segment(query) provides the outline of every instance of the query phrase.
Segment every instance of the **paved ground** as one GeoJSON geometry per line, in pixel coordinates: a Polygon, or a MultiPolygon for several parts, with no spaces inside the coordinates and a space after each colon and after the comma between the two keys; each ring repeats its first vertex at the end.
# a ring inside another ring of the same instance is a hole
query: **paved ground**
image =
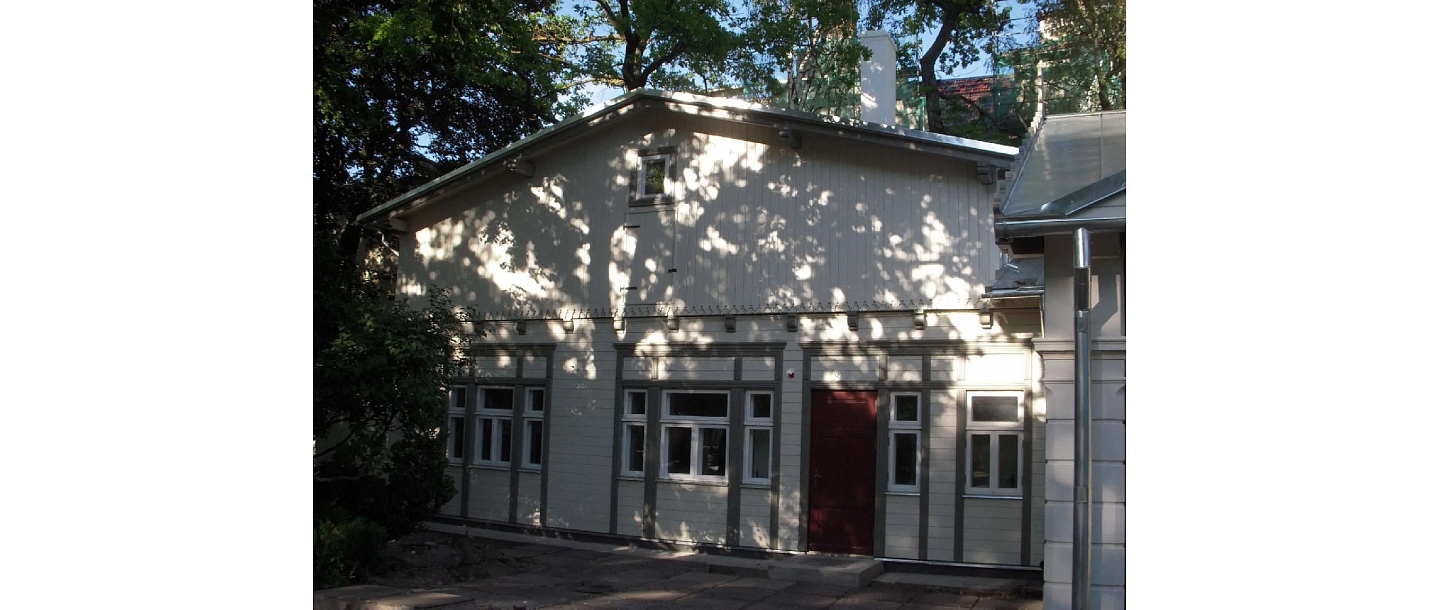
{"type": "Polygon", "coordinates": [[[526,558],[537,567],[525,573],[460,583],[453,586],[410,590],[372,586],[349,587],[315,592],[315,610],[502,609],[659,609],[676,608],[718,610],[750,609],[859,608],[883,610],[927,610],[945,608],[965,608],[1003,610],[1041,610],[1041,600],[1016,598],[1010,593],[985,585],[1008,582],[948,577],[911,577],[910,583],[874,582],[862,588],[764,578],[764,571],[733,561],[727,562],[693,556],[679,557],[661,552],[622,549],[592,550],[606,546],[559,542],[568,546],[528,543],[504,551],[513,557],[526,558]]]}

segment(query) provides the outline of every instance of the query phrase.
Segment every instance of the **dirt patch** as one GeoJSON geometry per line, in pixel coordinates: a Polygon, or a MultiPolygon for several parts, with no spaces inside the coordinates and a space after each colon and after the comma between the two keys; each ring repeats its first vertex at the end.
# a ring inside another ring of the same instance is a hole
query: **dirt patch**
{"type": "Polygon", "coordinates": [[[529,560],[507,556],[504,551],[517,545],[509,542],[430,531],[418,531],[386,544],[387,561],[385,567],[366,584],[405,588],[437,587],[524,572],[535,567],[529,560]]]}

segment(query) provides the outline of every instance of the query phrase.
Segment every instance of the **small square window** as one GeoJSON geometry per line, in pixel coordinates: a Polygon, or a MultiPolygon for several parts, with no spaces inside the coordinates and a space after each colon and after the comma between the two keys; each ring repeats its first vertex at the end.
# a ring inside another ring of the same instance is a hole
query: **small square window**
{"type": "Polygon", "coordinates": [[[646,414],[646,391],[630,391],[626,393],[626,408],[625,415],[630,416],[642,416],[646,414]]]}
{"type": "Polygon", "coordinates": [[[895,410],[894,413],[894,421],[899,422],[919,422],[919,395],[896,395],[894,399],[895,410]]]}
{"type": "Polygon", "coordinates": [[[498,388],[490,387],[481,389],[481,395],[482,401],[481,408],[491,410],[513,410],[514,389],[510,388],[498,388]]]}
{"type": "Polygon", "coordinates": [[[636,163],[630,168],[631,198],[630,205],[654,205],[674,203],[675,197],[672,191],[675,189],[675,147],[664,147],[637,151],[636,163]]]}
{"type": "Polygon", "coordinates": [[[637,195],[643,198],[660,196],[666,194],[666,180],[668,157],[664,156],[645,157],[641,161],[641,180],[637,195]]]}
{"type": "Polygon", "coordinates": [[[772,406],[772,395],[769,393],[752,393],[747,395],[748,403],[747,419],[752,421],[769,420],[772,418],[771,410],[772,406]]]}

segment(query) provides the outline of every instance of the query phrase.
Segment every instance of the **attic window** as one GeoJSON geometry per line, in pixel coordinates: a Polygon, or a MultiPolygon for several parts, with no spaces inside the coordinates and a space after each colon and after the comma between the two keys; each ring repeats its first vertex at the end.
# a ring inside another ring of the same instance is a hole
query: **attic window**
{"type": "Polygon", "coordinates": [[[675,180],[674,146],[665,148],[639,151],[637,161],[631,172],[631,205],[653,205],[673,203],[674,198],[669,191],[675,180]]]}
{"type": "Polygon", "coordinates": [[[637,196],[642,198],[659,196],[665,194],[665,178],[668,156],[652,156],[641,159],[641,178],[638,188],[637,196]]]}

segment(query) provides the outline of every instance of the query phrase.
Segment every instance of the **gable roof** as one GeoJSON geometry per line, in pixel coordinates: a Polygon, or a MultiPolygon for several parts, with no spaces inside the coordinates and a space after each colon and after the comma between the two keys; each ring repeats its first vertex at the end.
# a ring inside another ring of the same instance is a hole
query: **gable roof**
{"type": "Polygon", "coordinates": [[[1018,170],[1006,195],[999,207],[996,222],[996,240],[1070,231],[1081,226],[1097,230],[1124,230],[1126,208],[1126,115],[1124,110],[1094,113],[1048,116],[1038,127],[1035,135],[1022,152],[1018,170]]]}
{"type": "Polygon", "coordinates": [[[729,121],[770,126],[776,129],[854,139],[877,145],[894,146],[914,151],[955,157],[1003,167],[1009,166],[1019,151],[1015,147],[880,124],[765,106],[739,100],[641,89],[626,93],[603,105],[545,128],[365,212],[358,217],[359,222],[367,222],[383,216],[401,212],[439,196],[454,186],[494,175],[490,168],[523,165],[522,156],[538,154],[584,132],[583,128],[616,119],[627,120],[626,108],[660,107],[671,111],[686,112],[729,121]]]}

